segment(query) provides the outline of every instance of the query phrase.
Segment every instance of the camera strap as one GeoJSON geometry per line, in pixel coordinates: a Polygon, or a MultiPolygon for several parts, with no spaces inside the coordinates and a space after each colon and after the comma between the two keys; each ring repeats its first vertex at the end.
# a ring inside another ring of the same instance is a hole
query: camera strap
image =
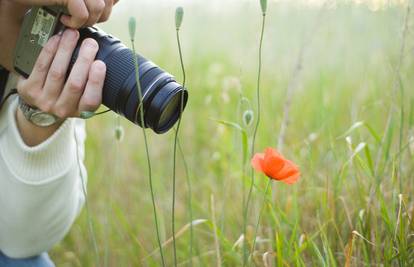
{"type": "Polygon", "coordinates": [[[9,73],[6,69],[1,66],[0,67],[0,101],[1,103],[5,92],[8,79],[9,73]]]}
{"type": "Polygon", "coordinates": [[[6,69],[1,66],[0,67],[0,110],[1,110],[5,102],[10,96],[10,95],[15,93],[14,89],[13,92],[4,98],[5,90],[6,92],[6,87],[8,80],[9,73],[6,69]]]}

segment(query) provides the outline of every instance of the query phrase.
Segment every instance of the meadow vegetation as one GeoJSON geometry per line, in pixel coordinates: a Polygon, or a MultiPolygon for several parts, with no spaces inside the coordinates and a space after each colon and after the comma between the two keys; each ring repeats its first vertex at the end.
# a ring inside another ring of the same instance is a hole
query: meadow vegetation
{"type": "MultiPolygon", "coordinates": [[[[176,262],[178,266],[243,266],[243,247],[249,252],[255,242],[254,250],[246,265],[267,266],[414,266],[414,6],[412,2],[385,7],[374,11],[366,6],[342,2],[320,6],[309,6],[302,3],[269,2],[262,54],[261,97],[261,119],[256,136],[255,151],[262,151],[267,147],[283,147],[283,154],[299,166],[302,176],[294,186],[272,181],[270,190],[264,194],[269,178],[259,173],[255,174],[249,210],[244,220],[245,198],[250,186],[250,150],[246,159],[242,134],[236,124],[246,133],[250,149],[257,117],[256,90],[259,41],[262,16],[259,1],[244,1],[207,8],[202,0],[183,4],[185,14],[180,33],[190,99],[181,121],[177,156],[175,192],[175,226],[176,262]],[[262,210],[256,239],[254,232],[262,210]],[[280,140],[281,124],[285,136],[280,140]],[[252,121],[246,120],[246,113],[252,121]],[[246,236],[243,229],[246,222],[246,236]]],[[[50,252],[58,266],[162,266],[155,229],[144,141],[141,129],[111,113],[88,120],[88,139],[86,145],[86,164],[89,171],[88,184],[89,215],[85,208],[64,241],[50,252]],[[124,135],[117,140],[115,132],[124,135]],[[94,252],[94,238],[98,255],[94,252]]],[[[173,4],[156,5],[124,0],[103,28],[129,44],[128,17],[137,17],[135,49],[183,81],[176,39],[173,4]]],[[[174,266],[171,214],[172,210],[174,130],[160,137],[147,130],[159,230],[166,266],[174,266]]]]}

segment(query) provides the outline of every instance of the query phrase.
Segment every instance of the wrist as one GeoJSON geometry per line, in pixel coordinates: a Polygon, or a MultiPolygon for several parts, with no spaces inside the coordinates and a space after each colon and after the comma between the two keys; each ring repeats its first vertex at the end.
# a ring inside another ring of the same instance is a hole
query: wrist
{"type": "Polygon", "coordinates": [[[61,119],[54,115],[40,110],[36,107],[27,104],[19,95],[18,106],[25,118],[33,124],[40,127],[48,127],[61,121],[61,119]]]}
{"type": "Polygon", "coordinates": [[[26,118],[20,108],[17,107],[16,112],[16,124],[22,138],[26,145],[31,146],[36,146],[42,143],[52,136],[61,125],[64,121],[60,121],[50,126],[46,127],[41,127],[34,124],[27,119],[26,118]]]}

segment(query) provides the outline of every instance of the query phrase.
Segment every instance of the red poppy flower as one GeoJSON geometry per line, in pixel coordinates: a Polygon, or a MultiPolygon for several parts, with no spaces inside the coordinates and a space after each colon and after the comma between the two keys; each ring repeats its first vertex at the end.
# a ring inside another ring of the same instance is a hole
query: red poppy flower
{"type": "Polygon", "coordinates": [[[251,161],[252,166],[255,170],[263,173],[271,179],[277,180],[289,184],[296,183],[300,176],[300,172],[299,169],[293,162],[286,159],[273,148],[266,148],[264,153],[256,153],[251,161]]]}

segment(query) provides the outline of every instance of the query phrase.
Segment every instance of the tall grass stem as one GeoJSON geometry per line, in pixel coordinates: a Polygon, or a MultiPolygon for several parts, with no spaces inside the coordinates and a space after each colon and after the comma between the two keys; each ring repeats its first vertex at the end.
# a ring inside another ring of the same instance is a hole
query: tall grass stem
{"type": "Polygon", "coordinates": [[[76,146],[76,155],[79,172],[80,178],[81,176],[82,189],[85,199],[86,216],[87,216],[89,234],[92,241],[94,251],[95,259],[97,266],[101,266],[100,262],[98,244],[97,246],[96,236],[94,230],[91,214],[89,204],[87,192],[86,187],[86,183],[85,178],[82,172],[82,165],[79,153],[78,148],[79,141],[78,141],[76,133],[76,128],[74,131],[74,138],[76,146]]]}
{"type": "Polygon", "coordinates": [[[252,256],[255,248],[257,236],[258,230],[262,215],[265,205],[269,189],[271,188],[271,184],[272,182],[270,178],[269,177],[263,196],[263,200],[261,205],[260,206],[261,208],[259,212],[259,217],[254,229],[253,242],[252,247],[250,253],[252,256]]]}
{"type": "Polygon", "coordinates": [[[319,27],[321,22],[322,14],[329,2],[329,0],[327,0],[320,9],[316,17],[316,20],[311,30],[307,35],[303,34],[302,42],[300,48],[293,71],[286,90],[286,99],[284,105],[283,116],[279,132],[277,147],[279,152],[282,153],[284,146],[286,133],[290,118],[290,111],[293,97],[294,93],[297,89],[299,83],[299,79],[303,69],[305,52],[307,47],[308,48],[314,37],[316,32],[319,27]]]}
{"type": "MultiPolygon", "coordinates": [[[[391,103],[388,114],[385,128],[383,137],[380,144],[378,153],[376,158],[375,167],[375,175],[380,178],[381,174],[379,172],[380,163],[384,152],[384,146],[390,130],[392,125],[392,120],[396,104],[396,98],[398,89],[399,87],[402,91],[401,86],[400,74],[403,63],[407,36],[409,31],[409,24],[411,9],[411,3],[412,2],[408,1],[406,10],[406,14],[404,19],[403,28],[400,47],[399,52],[398,61],[395,69],[391,91],[391,103]]],[[[400,92],[403,94],[403,91],[400,92]]],[[[399,126],[402,127],[402,125],[399,126]]]]}

